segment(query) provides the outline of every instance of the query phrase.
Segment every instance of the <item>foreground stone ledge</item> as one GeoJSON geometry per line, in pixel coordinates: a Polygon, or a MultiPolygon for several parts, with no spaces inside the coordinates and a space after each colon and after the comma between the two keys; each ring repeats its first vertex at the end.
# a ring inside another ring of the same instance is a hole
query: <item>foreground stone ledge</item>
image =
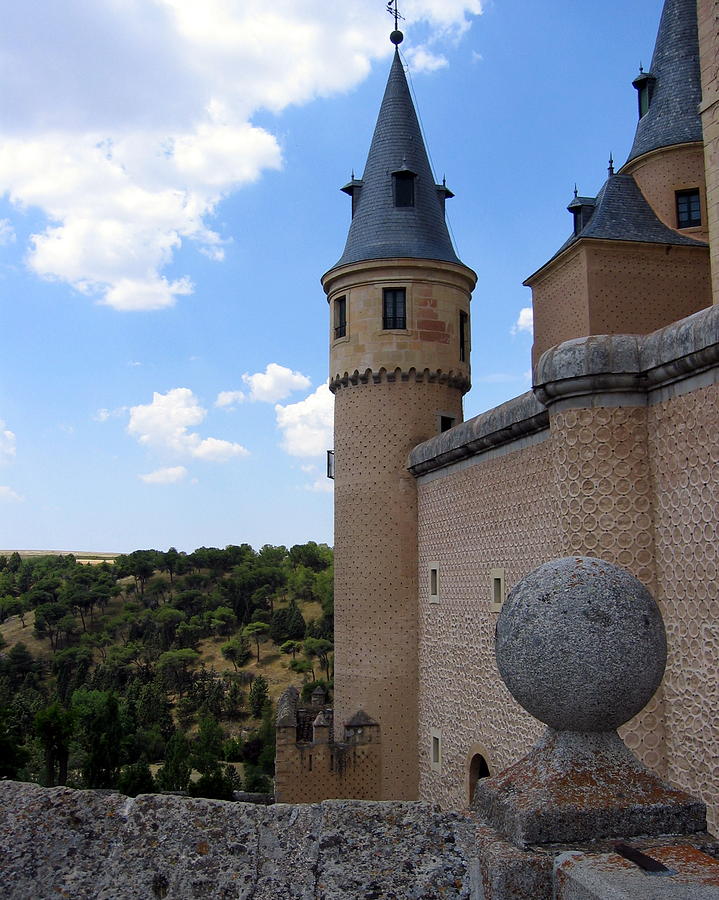
{"type": "Polygon", "coordinates": [[[440,812],[429,804],[404,802],[327,801],[311,805],[261,807],[247,804],[159,795],[128,798],[112,792],[82,791],[2,781],[0,788],[0,863],[4,899],[19,900],[66,897],[75,900],[144,900],[198,898],[250,898],[254,900],[363,898],[480,898],[473,822],[461,815],[440,812]]]}

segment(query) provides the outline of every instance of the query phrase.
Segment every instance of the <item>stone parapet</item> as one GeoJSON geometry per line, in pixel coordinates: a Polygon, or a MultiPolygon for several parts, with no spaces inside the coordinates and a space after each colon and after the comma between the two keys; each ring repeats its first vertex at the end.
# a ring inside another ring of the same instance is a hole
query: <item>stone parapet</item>
{"type": "Polygon", "coordinates": [[[406,370],[399,368],[392,370],[382,368],[376,371],[368,369],[363,372],[356,370],[351,373],[346,372],[342,375],[336,375],[329,381],[329,388],[332,393],[336,393],[340,389],[369,383],[370,381],[376,384],[400,382],[412,382],[420,384],[441,384],[456,388],[463,393],[467,392],[471,385],[468,377],[465,372],[451,370],[447,372],[439,370],[432,371],[428,369],[420,370],[413,368],[406,370]]]}
{"type": "Polygon", "coordinates": [[[536,365],[534,391],[539,402],[547,406],[569,401],[576,406],[648,405],[648,393],[661,391],[655,399],[662,399],[719,381],[719,308],[712,306],[646,336],[633,334],[599,335],[567,341],[545,352],[536,365]],[[690,382],[677,390],[678,382],[690,382]]]}
{"type": "Polygon", "coordinates": [[[547,429],[549,422],[547,411],[530,391],[422,443],[414,448],[408,457],[408,468],[413,475],[418,476],[502,446],[547,429]]]}

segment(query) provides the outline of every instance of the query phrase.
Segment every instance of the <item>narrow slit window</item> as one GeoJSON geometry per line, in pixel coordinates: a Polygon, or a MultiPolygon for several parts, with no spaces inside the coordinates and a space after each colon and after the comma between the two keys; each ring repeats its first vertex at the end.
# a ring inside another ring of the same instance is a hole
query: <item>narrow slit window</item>
{"type": "Polygon", "coordinates": [[[505,573],[504,569],[497,568],[490,571],[490,602],[492,611],[500,611],[505,598],[505,573]]]}
{"type": "Polygon", "coordinates": [[[406,329],[406,289],[402,288],[396,289],[383,289],[383,330],[406,329]]]}
{"type": "Polygon", "coordinates": [[[460,362],[466,362],[468,353],[468,314],[464,311],[459,311],[459,326],[460,358],[460,362]]]}
{"type": "Polygon", "coordinates": [[[346,335],[346,296],[338,297],[334,302],[334,333],[335,339],[347,336],[346,335]]]}
{"type": "Polygon", "coordinates": [[[429,598],[429,603],[440,603],[440,597],[439,562],[431,562],[428,567],[428,576],[429,598]]]}
{"type": "Polygon", "coordinates": [[[430,731],[430,762],[432,769],[438,772],[441,772],[442,760],[442,735],[439,729],[432,728],[430,731]]]}
{"type": "Polygon", "coordinates": [[[676,192],[677,227],[681,229],[683,228],[696,227],[702,225],[701,214],[700,192],[697,188],[692,190],[680,191],[676,192]]]}

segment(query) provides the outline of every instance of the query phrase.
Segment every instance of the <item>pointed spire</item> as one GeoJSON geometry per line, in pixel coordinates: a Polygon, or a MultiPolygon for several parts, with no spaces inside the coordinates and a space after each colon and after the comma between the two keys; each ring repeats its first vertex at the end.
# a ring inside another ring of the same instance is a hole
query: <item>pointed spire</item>
{"type": "Polygon", "coordinates": [[[610,151],[610,154],[608,166],[608,173],[610,177],[615,175],[613,154],[610,151]]]}
{"type": "Polygon", "coordinates": [[[640,75],[634,82],[638,90],[651,80],[651,91],[647,110],[639,122],[629,160],[661,147],[702,140],[702,127],[698,110],[701,99],[701,88],[696,0],[665,0],[650,70],[645,73],[640,65],[640,75]]]}
{"type": "MultiPolygon", "coordinates": [[[[344,252],[337,265],[373,259],[396,258],[420,258],[459,262],[450,238],[444,216],[443,207],[432,172],[416,112],[413,104],[399,53],[396,49],[363,175],[353,186],[353,216],[344,252]],[[400,178],[411,181],[411,201],[399,203],[396,192],[400,178]]],[[[445,186],[445,196],[452,196],[445,186]]]]}

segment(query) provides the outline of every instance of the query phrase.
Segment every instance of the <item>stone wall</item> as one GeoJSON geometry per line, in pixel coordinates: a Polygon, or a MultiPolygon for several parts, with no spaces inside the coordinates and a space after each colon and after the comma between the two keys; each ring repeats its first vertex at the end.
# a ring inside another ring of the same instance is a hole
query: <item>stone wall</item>
{"type": "Polygon", "coordinates": [[[483,754],[493,775],[527,750],[542,728],[510,696],[498,674],[494,658],[494,632],[498,611],[493,609],[491,569],[503,569],[506,591],[533,568],[557,555],[559,536],[553,511],[552,447],[548,432],[539,435],[541,441],[523,449],[504,448],[508,452],[476,465],[455,464],[444,477],[422,476],[419,485],[420,661],[419,690],[420,697],[419,730],[420,796],[449,808],[461,808],[469,802],[467,780],[469,763],[474,752],[483,754]],[[430,562],[439,564],[440,602],[430,601],[426,573],[430,562]],[[431,763],[431,739],[438,731],[441,738],[441,765],[431,763]]]}
{"type": "Polygon", "coordinates": [[[665,225],[681,234],[706,242],[710,238],[707,226],[704,151],[702,143],[694,143],[662,148],[637,158],[623,167],[620,173],[633,175],[641,191],[657,216],[665,225]],[[702,226],[678,230],[675,191],[699,187],[702,226]]]}
{"type": "Polygon", "coordinates": [[[708,804],[710,825],[715,826],[719,809],[719,619],[719,547],[719,309],[712,307],[646,337],[634,335],[598,336],[568,342],[544,354],[537,368],[534,408],[525,395],[413,450],[410,465],[418,479],[420,619],[420,712],[419,745],[421,797],[457,809],[467,802],[466,787],[471,754],[482,753],[493,773],[527,750],[537,731],[500,684],[493,656],[494,621],[489,583],[493,569],[503,569],[507,589],[535,565],[561,555],[594,555],[628,569],[648,586],[664,611],[669,643],[669,660],[663,685],[643,712],[620,730],[628,745],[642,761],[682,789],[699,795],[708,804]],[[431,563],[440,573],[440,603],[432,603],[426,587],[426,570],[431,563]],[[441,740],[441,761],[431,759],[432,738],[441,740]],[[537,431],[543,408],[549,426],[537,431]]]}
{"type": "Polygon", "coordinates": [[[417,529],[416,485],[406,469],[406,456],[415,444],[438,432],[440,414],[461,419],[461,392],[444,383],[424,383],[412,378],[344,386],[335,394],[335,727],[340,734],[346,721],[360,709],[381,725],[383,748],[383,781],[381,798],[417,799],[417,764],[415,746],[417,727],[417,529]]]}
{"type": "Polygon", "coordinates": [[[377,742],[357,744],[341,743],[330,743],[326,740],[303,743],[296,742],[296,728],[278,727],[277,734],[275,772],[276,800],[283,803],[305,803],[337,798],[367,800],[378,798],[381,790],[381,744],[377,742]]]}
{"type": "Polygon", "coordinates": [[[719,826],[719,617],[716,606],[719,593],[719,386],[715,385],[648,407],[649,439],[652,479],[656,493],[654,520],[657,585],[657,598],[663,611],[668,637],[669,654],[665,679],[667,778],[708,803],[710,828],[719,826]]]}
{"type": "Polygon", "coordinates": [[[711,246],[712,276],[714,303],[719,302],[719,43],[717,39],[719,32],[719,0],[698,0],[698,14],[702,91],[702,102],[701,106],[704,142],[706,177],[708,226],[711,246]]]}
{"type": "Polygon", "coordinates": [[[635,242],[593,240],[580,241],[542,271],[528,280],[533,292],[534,328],[533,363],[537,363],[542,353],[561,342],[590,335],[631,333],[646,334],[709,306],[712,300],[708,249],[702,247],[672,246],[635,242]]]}
{"type": "Polygon", "coordinates": [[[0,857],[2,861],[2,896],[9,900],[54,900],[60,896],[80,900],[183,900],[202,897],[265,900],[358,900],[366,898],[442,897],[451,900],[477,900],[481,896],[473,824],[463,816],[444,814],[418,803],[327,802],[304,806],[264,806],[150,794],[132,799],[111,792],[77,791],[0,781],[0,857]]]}

